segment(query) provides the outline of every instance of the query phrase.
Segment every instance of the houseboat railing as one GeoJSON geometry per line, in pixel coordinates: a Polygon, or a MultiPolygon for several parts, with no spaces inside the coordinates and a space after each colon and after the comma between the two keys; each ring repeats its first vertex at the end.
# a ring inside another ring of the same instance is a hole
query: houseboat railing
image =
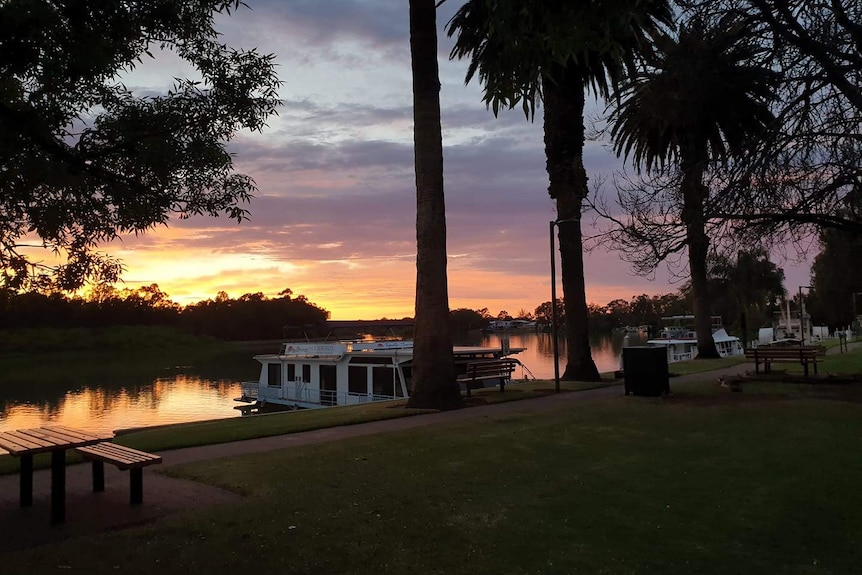
{"type": "Polygon", "coordinates": [[[259,389],[259,381],[245,381],[241,383],[241,396],[243,400],[254,400],[258,399],[259,389]]]}
{"type": "Polygon", "coordinates": [[[289,402],[301,405],[324,407],[338,405],[354,405],[389,400],[404,399],[398,396],[349,392],[340,392],[328,390],[322,390],[298,386],[289,385],[281,387],[270,387],[260,388],[258,382],[254,382],[253,397],[250,388],[252,382],[249,382],[249,389],[246,388],[246,381],[242,385],[242,392],[245,397],[261,400],[273,400],[279,402],[289,402]]]}

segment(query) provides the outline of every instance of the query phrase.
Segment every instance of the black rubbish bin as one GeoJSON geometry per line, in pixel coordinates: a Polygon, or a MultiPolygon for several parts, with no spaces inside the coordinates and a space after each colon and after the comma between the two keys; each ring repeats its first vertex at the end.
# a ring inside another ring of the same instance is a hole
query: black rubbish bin
{"type": "Polygon", "coordinates": [[[670,393],[669,384],[669,373],[666,348],[655,346],[635,346],[623,348],[623,366],[625,394],[632,394],[638,396],[649,396],[653,397],[670,393]]]}

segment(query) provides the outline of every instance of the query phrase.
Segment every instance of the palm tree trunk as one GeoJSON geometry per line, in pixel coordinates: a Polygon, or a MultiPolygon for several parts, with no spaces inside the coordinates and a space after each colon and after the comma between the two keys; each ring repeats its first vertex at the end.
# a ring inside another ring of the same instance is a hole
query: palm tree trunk
{"type": "Polygon", "coordinates": [[[716,358],[720,357],[712,337],[711,308],[709,300],[707,272],[707,259],[709,248],[709,239],[705,231],[704,203],[706,198],[707,189],[703,182],[703,169],[699,162],[688,161],[684,158],[682,162],[683,176],[681,187],[683,198],[682,220],[686,227],[686,234],[689,256],[689,262],[698,353],[697,358],[702,359],[716,358]]]}
{"type": "Polygon", "coordinates": [[[417,242],[415,320],[411,391],[408,407],[442,409],[454,408],[461,404],[460,390],[456,380],[452,343],[449,325],[445,210],[443,178],[443,160],[439,95],[440,87],[437,57],[436,15],[435,0],[410,0],[410,41],[413,76],[414,130],[414,145],[417,209],[416,232],[417,242]]]}
{"type": "Polygon", "coordinates": [[[588,193],[586,170],[583,165],[584,127],[584,87],[578,74],[559,65],[553,75],[557,82],[546,81],[544,87],[544,133],[550,196],[557,202],[559,248],[561,256],[561,275],[566,316],[567,362],[562,379],[590,381],[601,380],[600,375],[591,356],[583,260],[583,250],[580,219],[582,204],[588,193]]]}

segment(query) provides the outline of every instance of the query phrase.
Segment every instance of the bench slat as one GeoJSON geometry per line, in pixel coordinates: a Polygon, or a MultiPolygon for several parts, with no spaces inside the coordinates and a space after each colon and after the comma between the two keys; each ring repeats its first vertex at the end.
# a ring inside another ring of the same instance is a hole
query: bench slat
{"type": "Polygon", "coordinates": [[[144,452],[113,443],[104,442],[92,446],[77,448],[77,451],[86,457],[113,464],[122,470],[140,468],[150,465],[163,462],[161,456],[144,452]]]}
{"type": "Polygon", "coordinates": [[[88,450],[85,448],[80,452],[98,456],[109,461],[113,460],[119,462],[131,464],[142,461],[146,461],[151,458],[140,457],[131,454],[127,454],[111,449],[92,449],[88,450]]]}

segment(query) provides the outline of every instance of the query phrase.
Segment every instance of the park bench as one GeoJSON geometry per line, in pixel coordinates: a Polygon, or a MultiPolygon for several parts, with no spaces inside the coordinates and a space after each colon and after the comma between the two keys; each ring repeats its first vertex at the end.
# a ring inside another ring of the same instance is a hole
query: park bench
{"type": "Polygon", "coordinates": [[[93,491],[98,492],[104,491],[104,463],[110,463],[122,471],[130,470],[130,501],[133,506],[142,503],[143,497],[143,468],[150,465],[163,463],[161,456],[152,454],[109,442],[103,442],[90,446],[77,448],[76,451],[86,458],[92,460],[92,469],[93,491]]]}
{"type": "Polygon", "coordinates": [[[745,350],[745,357],[755,361],[755,374],[760,374],[760,364],[764,365],[764,373],[770,373],[772,363],[800,363],[803,367],[805,378],[809,375],[809,364],[813,365],[814,374],[817,374],[817,360],[825,355],[825,349],[821,346],[789,346],[787,347],[765,347],[749,348],[745,350]]]}
{"type": "Polygon", "coordinates": [[[504,359],[477,360],[467,363],[466,372],[458,377],[457,381],[465,385],[467,397],[471,397],[471,389],[484,387],[484,381],[497,381],[502,393],[505,388],[505,384],[511,379],[511,375],[515,370],[519,362],[513,359],[504,359]]]}

